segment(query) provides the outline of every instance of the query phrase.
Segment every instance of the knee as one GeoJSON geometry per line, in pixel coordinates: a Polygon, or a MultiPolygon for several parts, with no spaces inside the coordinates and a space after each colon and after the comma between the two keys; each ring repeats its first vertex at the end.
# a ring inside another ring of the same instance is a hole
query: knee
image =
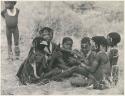
{"type": "Polygon", "coordinates": [[[74,71],[78,70],[78,66],[74,66],[70,69],[73,71],[74,71]]]}

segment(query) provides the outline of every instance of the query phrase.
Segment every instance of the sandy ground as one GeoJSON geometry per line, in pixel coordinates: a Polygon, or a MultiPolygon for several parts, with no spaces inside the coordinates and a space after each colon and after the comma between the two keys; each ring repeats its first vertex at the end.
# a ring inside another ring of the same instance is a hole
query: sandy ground
{"type": "MultiPolygon", "coordinates": [[[[31,85],[23,86],[25,85],[20,85],[16,76],[15,76],[21,63],[25,58],[28,52],[28,48],[25,47],[23,42],[20,43],[21,55],[20,60],[14,60],[13,62],[7,61],[7,50],[6,39],[5,34],[2,34],[1,52],[2,59],[1,68],[2,66],[1,70],[2,74],[1,72],[2,78],[1,76],[2,86],[2,94],[6,95],[5,94],[23,95],[27,94],[25,95],[53,95],[57,94],[66,95],[72,95],[78,94],[76,95],[85,94],[92,94],[92,95],[96,94],[100,95],[101,94],[123,94],[124,91],[123,86],[124,81],[123,78],[123,61],[122,56],[123,58],[123,53],[120,54],[120,58],[121,57],[119,61],[120,65],[120,72],[119,85],[114,88],[108,89],[101,91],[103,90],[92,90],[82,87],[80,87],[76,88],[71,86],[69,80],[66,80],[62,82],[56,82],[54,81],[49,83],[45,85],[37,86],[39,85],[31,85]]],[[[119,51],[122,52],[124,51],[119,51]]],[[[30,47],[30,44],[29,45],[30,47]]]]}
{"type": "MultiPolygon", "coordinates": [[[[2,87],[1,91],[2,95],[47,95],[86,95],[90,94],[93,95],[112,94],[119,94],[123,95],[124,93],[124,52],[123,47],[120,47],[119,55],[120,53],[120,55],[118,63],[120,68],[119,83],[117,84],[119,85],[114,88],[103,90],[92,90],[82,87],[80,87],[76,88],[71,86],[69,80],[66,80],[62,82],[53,82],[55,81],[48,83],[49,84],[39,86],[34,84],[25,86],[24,85],[20,85],[16,76],[16,74],[21,64],[27,56],[29,50],[31,45],[32,39],[31,27],[30,22],[32,18],[31,18],[30,14],[33,15],[30,13],[38,11],[39,14],[44,17],[44,13],[39,13],[42,11],[41,10],[38,5],[34,3],[29,4],[31,5],[32,4],[31,9],[28,4],[29,3],[20,3],[16,5],[22,10],[20,14],[19,20],[20,40],[20,47],[21,53],[20,60],[15,60],[12,62],[11,62],[7,60],[7,46],[5,30],[5,25],[3,19],[2,20],[1,39],[1,89],[2,87]],[[38,8],[40,10],[35,10],[34,8],[38,8]],[[31,11],[34,10],[36,11],[31,11]]],[[[103,32],[105,32],[114,31],[114,30],[122,33],[123,31],[123,22],[107,22],[105,18],[101,18],[103,17],[100,13],[99,18],[96,14],[99,12],[97,11],[88,11],[85,15],[81,16],[77,16],[80,18],[81,17],[85,28],[82,29],[86,29],[85,32],[91,32],[91,31],[96,33],[102,32],[102,33],[99,34],[104,34],[103,32]],[[84,22],[86,22],[86,27],[84,23],[84,22]],[[95,25],[96,23],[96,26],[92,26],[95,25]]],[[[65,28],[59,29],[65,32],[65,30],[63,29],[69,28],[70,30],[70,26],[67,25],[72,24],[73,24],[76,22],[72,23],[72,17],[71,17],[71,21],[70,23],[69,20],[70,18],[63,18],[62,21],[62,22],[65,26],[63,27],[65,28]],[[64,19],[66,19],[67,22],[65,23],[64,19]]],[[[66,15],[63,15],[69,17],[67,14],[70,14],[70,9],[69,12],[66,8],[66,12],[64,11],[66,15]]],[[[75,43],[76,44],[79,42],[79,38],[76,38],[75,43]]],[[[101,7],[107,5],[102,3],[101,7]]],[[[71,11],[72,14],[77,14],[75,13],[71,11]]],[[[75,16],[79,15],[78,14],[73,16],[76,18],[75,16]]],[[[73,26],[77,26],[75,25],[71,25],[71,27],[73,26]]],[[[57,39],[57,37],[57,36],[53,37],[57,39]]],[[[58,38],[59,38],[62,36],[60,35],[58,38]]],[[[109,7],[110,10],[110,6],[105,8],[107,8],[109,7]]],[[[35,19],[37,18],[35,15],[35,19]]],[[[115,9],[113,8],[112,8],[113,10],[115,9]]],[[[78,46],[77,45],[73,45],[76,46],[78,46]]]]}

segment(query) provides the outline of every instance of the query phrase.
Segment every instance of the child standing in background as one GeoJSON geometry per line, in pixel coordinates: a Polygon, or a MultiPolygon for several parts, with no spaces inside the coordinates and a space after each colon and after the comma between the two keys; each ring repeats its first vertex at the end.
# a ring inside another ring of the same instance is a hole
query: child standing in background
{"type": "Polygon", "coordinates": [[[19,59],[20,52],[19,45],[19,36],[18,23],[18,19],[19,9],[18,9],[14,7],[16,3],[16,1],[7,1],[3,2],[5,3],[5,8],[1,13],[2,17],[5,19],[6,27],[6,32],[8,47],[8,59],[13,59],[12,56],[13,56],[12,47],[12,33],[14,37],[14,40],[15,48],[14,48],[16,59],[19,59]]]}

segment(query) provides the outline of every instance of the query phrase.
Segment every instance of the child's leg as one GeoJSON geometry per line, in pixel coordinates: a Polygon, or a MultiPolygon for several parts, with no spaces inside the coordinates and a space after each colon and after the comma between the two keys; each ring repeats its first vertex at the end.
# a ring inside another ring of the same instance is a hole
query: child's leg
{"type": "Polygon", "coordinates": [[[80,66],[76,68],[76,73],[79,74],[80,74],[88,78],[88,85],[94,84],[96,81],[96,77],[95,79],[94,75],[91,74],[85,67],[81,66],[80,66]]]}
{"type": "Polygon", "coordinates": [[[112,70],[113,83],[113,85],[117,85],[119,72],[119,68],[118,65],[113,65],[112,70]]]}
{"type": "Polygon", "coordinates": [[[72,76],[73,73],[75,73],[76,69],[75,65],[74,67],[72,67],[66,70],[63,71],[65,72],[62,72],[59,74],[52,77],[52,80],[58,80],[62,78],[66,78],[72,76]]]}
{"type": "Polygon", "coordinates": [[[88,80],[88,85],[94,84],[96,82],[96,78],[90,73],[88,76],[89,82],[88,80]]]}
{"type": "Polygon", "coordinates": [[[80,74],[86,77],[88,77],[88,76],[90,73],[86,68],[82,66],[77,66],[79,67],[76,67],[75,73],[80,74]]]}
{"type": "Polygon", "coordinates": [[[10,29],[6,27],[6,33],[8,46],[8,53],[9,59],[11,57],[12,53],[12,33],[10,29]]]}
{"type": "Polygon", "coordinates": [[[14,38],[15,50],[15,55],[18,56],[20,55],[19,42],[19,32],[18,27],[16,27],[13,33],[14,38]]]}
{"type": "Polygon", "coordinates": [[[58,68],[54,68],[56,69],[53,69],[50,71],[44,74],[44,78],[50,78],[56,75],[61,73],[61,70],[58,68]]]}

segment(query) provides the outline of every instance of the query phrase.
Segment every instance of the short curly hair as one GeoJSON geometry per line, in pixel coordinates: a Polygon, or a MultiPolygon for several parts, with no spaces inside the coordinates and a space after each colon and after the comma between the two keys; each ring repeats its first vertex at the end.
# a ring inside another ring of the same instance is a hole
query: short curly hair
{"type": "Polygon", "coordinates": [[[62,45],[63,44],[68,41],[71,41],[73,44],[73,42],[72,38],[68,37],[64,37],[62,41],[62,45]]]}
{"type": "Polygon", "coordinates": [[[14,5],[18,2],[16,1],[3,1],[6,3],[7,2],[15,4],[14,5]]]}
{"type": "Polygon", "coordinates": [[[90,44],[90,38],[88,37],[83,37],[81,41],[81,43],[86,43],[90,44]]]}
{"type": "Polygon", "coordinates": [[[95,43],[97,47],[96,51],[98,52],[100,49],[100,45],[104,46],[105,48],[106,46],[106,50],[107,52],[107,47],[108,43],[106,38],[103,36],[96,36],[92,37],[92,39],[95,43]]]}
{"type": "Polygon", "coordinates": [[[107,35],[110,39],[111,37],[111,42],[110,46],[114,46],[118,44],[121,40],[121,37],[119,33],[115,32],[112,32],[107,35]]]}
{"type": "Polygon", "coordinates": [[[44,28],[40,28],[39,33],[40,34],[42,34],[45,30],[48,31],[48,32],[53,34],[53,29],[52,29],[48,27],[42,27],[44,28]]]}
{"type": "Polygon", "coordinates": [[[108,45],[107,39],[103,36],[95,36],[91,38],[93,39],[92,40],[96,43],[94,44],[106,46],[108,45]]]}

